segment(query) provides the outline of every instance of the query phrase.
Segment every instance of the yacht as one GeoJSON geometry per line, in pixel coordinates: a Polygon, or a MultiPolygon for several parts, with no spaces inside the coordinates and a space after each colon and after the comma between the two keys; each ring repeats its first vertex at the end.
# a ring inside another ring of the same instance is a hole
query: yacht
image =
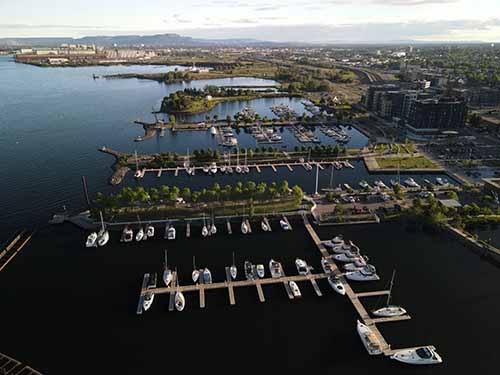
{"type": "Polygon", "coordinates": [[[237,165],[235,169],[236,173],[241,174],[242,172],[242,170],[241,166],[237,165]]]}
{"type": "Polygon", "coordinates": [[[210,227],[210,235],[215,235],[217,233],[217,229],[214,223],[212,223],[212,225],[210,227]]]}
{"type": "Polygon", "coordinates": [[[261,223],[261,227],[264,232],[266,232],[270,231],[270,227],[269,226],[264,219],[263,221],[262,219],[261,223]]]}
{"type": "Polygon", "coordinates": [[[218,169],[217,170],[217,166],[216,163],[212,163],[210,166],[209,172],[212,174],[216,174],[218,169]]]}
{"type": "Polygon", "coordinates": [[[144,297],[143,302],[143,307],[144,311],[145,311],[149,310],[153,302],[154,298],[154,293],[148,292],[147,292],[144,297]]]}
{"type": "Polygon", "coordinates": [[[367,189],[371,187],[370,186],[367,182],[363,180],[364,181],[359,182],[359,186],[363,189],[367,189]]]}
{"type": "Polygon", "coordinates": [[[185,300],[184,296],[182,292],[178,291],[175,295],[175,306],[177,310],[178,311],[180,312],[184,310],[185,306],[185,300]]]}
{"type": "Polygon", "coordinates": [[[263,264],[258,264],[256,267],[256,271],[259,278],[264,278],[265,274],[265,268],[263,264]]]}
{"type": "Polygon", "coordinates": [[[425,346],[421,347],[412,349],[407,349],[398,351],[391,356],[391,360],[392,359],[408,364],[421,365],[426,365],[437,364],[442,363],[442,358],[436,351],[435,347],[431,346],[425,346]]]}
{"type": "Polygon", "coordinates": [[[352,250],[352,248],[350,245],[342,244],[344,245],[339,245],[332,247],[332,251],[336,254],[342,254],[348,252],[352,250]]]}
{"type": "Polygon", "coordinates": [[[214,126],[213,125],[210,129],[210,132],[212,136],[218,135],[217,134],[217,128],[214,126]]]}
{"type": "Polygon", "coordinates": [[[97,240],[98,236],[96,232],[92,232],[87,238],[86,242],[86,246],[87,248],[92,247],[97,247],[97,240]]]}
{"type": "Polygon", "coordinates": [[[176,230],[173,225],[170,225],[168,229],[167,228],[166,237],[169,240],[175,240],[176,236],[176,230]]]}
{"type": "Polygon", "coordinates": [[[308,264],[303,260],[298,258],[295,260],[295,264],[299,274],[302,275],[306,275],[309,273],[309,269],[308,264]]]}
{"type": "Polygon", "coordinates": [[[418,188],[421,186],[412,178],[410,177],[404,181],[407,186],[410,187],[414,188],[418,188]]]}
{"type": "Polygon", "coordinates": [[[235,256],[233,251],[233,262],[229,269],[230,275],[233,280],[235,280],[237,276],[237,268],[235,264],[235,256]]]}
{"type": "Polygon", "coordinates": [[[400,316],[406,314],[406,310],[403,307],[389,304],[391,300],[392,294],[392,289],[394,284],[395,272],[394,270],[393,272],[390,284],[389,294],[387,295],[386,306],[373,311],[372,312],[373,315],[381,317],[389,317],[400,316]]]}
{"type": "Polygon", "coordinates": [[[255,278],[254,272],[254,268],[252,263],[248,261],[245,261],[244,266],[245,278],[246,276],[247,280],[254,280],[255,278]]]}
{"type": "Polygon", "coordinates": [[[244,234],[248,234],[249,230],[248,225],[247,225],[245,220],[243,220],[241,224],[241,232],[244,234]]]}
{"type": "Polygon", "coordinates": [[[361,270],[349,273],[346,274],[346,278],[353,281],[377,281],[381,278],[376,274],[376,270],[374,266],[370,265],[364,266],[361,270]]]}
{"type": "Polygon", "coordinates": [[[167,286],[168,287],[171,283],[173,279],[173,274],[171,270],[171,269],[168,268],[168,261],[167,254],[167,250],[165,250],[164,255],[164,264],[163,279],[165,286],[167,286]]]}
{"type": "Polygon", "coordinates": [[[208,174],[210,170],[210,167],[208,166],[203,166],[202,169],[204,173],[208,174]]]}
{"type": "Polygon", "coordinates": [[[291,230],[290,225],[283,219],[280,220],[280,225],[283,230],[287,231],[291,230]]]}
{"type": "Polygon", "coordinates": [[[441,186],[444,186],[448,184],[448,181],[446,179],[439,177],[436,178],[436,183],[441,186]]]}
{"type": "Polygon", "coordinates": [[[346,184],[343,184],[344,189],[348,191],[349,191],[353,190],[351,186],[350,185],[345,183],[346,184]]]}
{"type": "Polygon", "coordinates": [[[195,260],[195,256],[193,256],[193,264],[192,279],[194,283],[198,283],[197,282],[199,279],[200,273],[198,269],[196,267],[195,260]]]}
{"type": "Polygon", "coordinates": [[[362,323],[358,319],[357,324],[357,331],[363,344],[370,355],[379,355],[383,353],[380,347],[380,343],[378,339],[369,326],[362,323]]]}
{"type": "Polygon", "coordinates": [[[332,272],[329,260],[327,258],[323,257],[321,260],[321,265],[324,272],[324,273],[328,273],[332,272]]]}
{"type": "Polygon", "coordinates": [[[142,172],[140,170],[136,170],[134,174],[134,178],[136,179],[140,179],[142,176],[142,172]]]}
{"type": "Polygon", "coordinates": [[[102,212],[100,212],[101,224],[101,229],[98,234],[97,237],[97,244],[100,246],[105,246],[109,240],[109,232],[105,229],[102,212]]]}
{"type": "Polygon", "coordinates": [[[354,262],[354,261],[359,259],[360,255],[355,252],[351,251],[353,250],[349,250],[345,252],[340,254],[337,254],[333,256],[334,260],[341,262],[347,263],[354,262]]]}
{"type": "Polygon", "coordinates": [[[133,241],[133,231],[129,226],[125,226],[125,227],[123,230],[122,235],[120,241],[123,242],[129,242],[133,241]]]}
{"type": "Polygon", "coordinates": [[[138,242],[144,239],[145,233],[144,234],[144,230],[141,226],[139,230],[136,234],[135,239],[138,242]]]}
{"type": "Polygon", "coordinates": [[[333,247],[337,246],[344,245],[343,235],[338,235],[330,240],[324,241],[323,240],[323,245],[327,246],[328,247],[333,247]]]}
{"type": "Polygon", "coordinates": [[[346,291],[344,286],[342,282],[338,277],[334,275],[330,275],[328,278],[328,281],[330,285],[335,291],[341,295],[345,295],[346,291]]]}
{"type": "Polygon", "coordinates": [[[155,231],[155,227],[150,224],[148,224],[146,228],[146,236],[147,238],[151,238],[154,237],[155,231]]]}
{"type": "Polygon", "coordinates": [[[292,281],[289,281],[289,285],[291,290],[294,297],[295,298],[299,298],[301,297],[301,293],[299,288],[296,282],[292,281]]]}
{"type": "Polygon", "coordinates": [[[344,271],[353,272],[361,270],[364,266],[358,266],[354,263],[348,263],[343,266],[344,271]]]}
{"type": "Polygon", "coordinates": [[[271,275],[274,278],[278,278],[283,276],[281,264],[273,259],[271,259],[269,263],[269,267],[271,275]]]}
{"type": "Polygon", "coordinates": [[[378,187],[382,189],[388,189],[388,187],[382,180],[378,180],[373,183],[378,187]]]}
{"type": "Polygon", "coordinates": [[[203,271],[203,283],[206,284],[211,284],[212,282],[212,278],[211,271],[207,268],[206,267],[203,271]]]}

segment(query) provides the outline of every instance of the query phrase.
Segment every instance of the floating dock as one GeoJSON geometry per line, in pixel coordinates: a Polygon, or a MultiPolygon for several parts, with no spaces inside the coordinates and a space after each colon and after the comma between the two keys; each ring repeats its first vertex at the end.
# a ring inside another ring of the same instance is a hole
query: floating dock
{"type": "Polygon", "coordinates": [[[4,375],[41,375],[43,374],[34,369],[21,363],[21,362],[11,357],[4,354],[0,353],[0,373],[4,375]]]}
{"type": "Polygon", "coordinates": [[[2,249],[0,253],[0,273],[26,245],[31,239],[34,233],[31,233],[23,229],[15,234],[12,238],[8,240],[4,247],[2,249]]]}

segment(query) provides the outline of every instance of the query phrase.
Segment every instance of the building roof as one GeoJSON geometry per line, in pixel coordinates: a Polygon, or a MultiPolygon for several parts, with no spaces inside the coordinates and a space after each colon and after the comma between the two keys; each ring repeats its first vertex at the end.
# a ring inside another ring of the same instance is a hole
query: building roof
{"type": "Polygon", "coordinates": [[[448,208],[458,208],[462,207],[461,203],[454,199],[442,199],[438,200],[442,205],[448,208]]]}

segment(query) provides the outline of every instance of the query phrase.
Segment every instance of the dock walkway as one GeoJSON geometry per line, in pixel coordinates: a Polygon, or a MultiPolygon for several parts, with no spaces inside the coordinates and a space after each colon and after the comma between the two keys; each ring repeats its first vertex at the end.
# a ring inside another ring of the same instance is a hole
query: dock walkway
{"type": "Polygon", "coordinates": [[[21,363],[21,362],[13,358],[2,353],[0,353],[0,374],[5,375],[41,375],[43,374],[34,369],[21,363]]]}

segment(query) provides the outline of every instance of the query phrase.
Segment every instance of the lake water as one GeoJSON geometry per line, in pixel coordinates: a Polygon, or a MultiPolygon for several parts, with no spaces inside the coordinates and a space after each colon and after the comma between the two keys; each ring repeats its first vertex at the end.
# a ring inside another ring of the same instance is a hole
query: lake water
{"type": "MultiPolygon", "coordinates": [[[[301,223],[294,223],[294,231],[287,233],[277,230],[277,221],[272,221],[273,234],[265,234],[258,230],[246,238],[236,233],[229,237],[222,228],[216,238],[202,239],[198,228],[192,228],[192,239],[184,239],[184,228],[178,227],[178,240],[172,243],[154,239],[139,244],[121,245],[115,232],[106,248],[86,250],[83,245],[86,234],[69,225],[41,229],[33,240],[0,275],[0,306],[3,322],[0,351],[25,362],[46,374],[56,375],[119,374],[153,374],[167,372],[228,372],[233,368],[239,373],[254,373],[259,366],[265,366],[265,373],[344,373],[364,375],[368,372],[392,374],[495,374],[497,369],[496,340],[500,332],[497,316],[500,310],[498,286],[500,279],[498,268],[484,261],[458,243],[420,232],[407,232],[401,223],[360,226],[320,227],[317,232],[324,240],[340,233],[356,242],[377,268],[382,280],[374,283],[350,283],[358,291],[380,290],[386,287],[393,269],[397,270],[393,302],[405,306],[412,318],[408,321],[379,324],[379,328],[394,349],[431,344],[437,347],[446,362],[439,366],[418,368],[403,365],[383,357],[369,357],[355,332],[356,312],[347,298],[337,295],[323,279],[318,284],[324,295],[317,298],[308,282],[298,283],[304,297],[300,300],[289,301],[282,285],[264,286],[265,303],[258,303],[256,288],[239,288],[235,289],[236,305],[230,307],[226,290],[207,291],[205,310],[200,309],[197,294],[186,294],[187,306],[183,313],[168,312],[168,296],[157,295],[151,309],[140,317],[135,314],[142,277],[145,272],[162,272],[163,249],[169,246],[169,264],[180,272],[181,285],[190,283],[193,254],[199,267],[209,266],[216,281],[224,279],[223,267],[231,263],[231,255],[234,250],[240,273],[243,260],[266,264],[271,257],[281,261],[288,275],[297,274],[293,264],[296,257],[302,257],[317,270],[321,269],[318,251],[301,223]]],[[[383,302],[377,297],[363,300],[369,310],[383,302]]]]}

